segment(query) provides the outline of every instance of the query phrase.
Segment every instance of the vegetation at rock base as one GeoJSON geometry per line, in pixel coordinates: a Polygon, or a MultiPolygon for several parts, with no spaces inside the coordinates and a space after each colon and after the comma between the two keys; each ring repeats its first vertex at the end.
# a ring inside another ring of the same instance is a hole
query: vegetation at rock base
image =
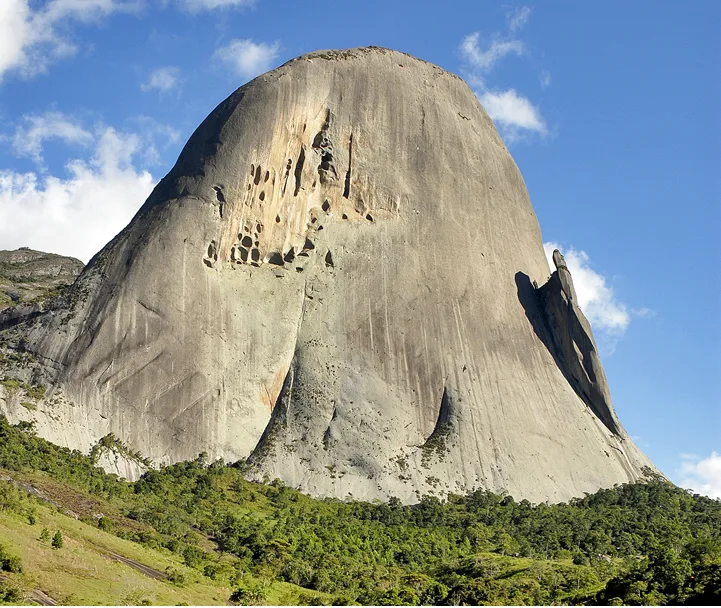
{"type": "MultiPolygon", "coordinates": [[[[28,589],[31,566],[33,584],[43,589],[44,576],[50,577],[11,533],[15,528],[27,529],[30,541],[57,560],[71,560],[81,538],[92,539],[92,546],[115,541],[113,553],[133,552],[133,560],[151,565],[159,580],[135,572],[156,586],[152,594],[124,598],[135,603],[171,601],[209,601],[245,603],[414,605],[419,604],[568,604],[573,605],[718,604],[721,599],[721,502],[686,492],[660,479],[615,487],[559,505],[535,504],[483,491],[441,500],[428,496],[412,507],[393,499],[386,504],[313,499],[276,481],[264,486],[243,479],[243,464],[225,465],[203,457],[149,472],[133,484],[97,469],[89,457],[50,444],[34,436],[31,425],[12,426],[0,418],[0,484],[0,561],[18,556],[10,597],[17,601],[17,589],[28,589]],[[29,525],[30,519],[62,534],[64,549],[52,551],[49,540],[39,541],[38,525],[29,525]],[[214,596],[189,596],[202,587],[214,596]],[[9,516],[17,523],[2,525],[9,516]]],[[[76,602],[89,601],[70,588],[76,602]]]]}

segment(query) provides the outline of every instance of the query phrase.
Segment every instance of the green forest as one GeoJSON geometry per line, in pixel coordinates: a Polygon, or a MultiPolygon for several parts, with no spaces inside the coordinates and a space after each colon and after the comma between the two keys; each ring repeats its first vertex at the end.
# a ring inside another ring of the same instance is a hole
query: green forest
{"type": "MultiPolygon", "coordinates": [[[[423,497],[417,505],[405,506],[393,498],[388,503],[313,499],[275,480],[265,485],[244,480],[244,463],[209,462],[206,456],[145,473],[138,482],[129,483],[96,467],[92,457],[51,444],[37,437],[31,424],[12,425],[0,417],[0,511],[33,525],[41,500],[19,487],[20,482],[54,488],[55,509],[72,508],[85,523],[121,538],[177,557],[202,580],[221,581],[231,591],[226,599],[237,604],[270,604],[269,591],[279,581],[298,591],[286,597],[285,603],[340,605],[550,605],[721,605],[721,501],[692,494],[660,478],[599,491],[563,504],[535,504],[480,490],[465,496],[423,497]]],[[[15,548],[4,541],[0,551],[0,570],[22,577],[23,566],[15,548]]],[[[64,550],[61,532],[38,530],[59,556],[64,550]]],[[[196,584],[180,571],[169,573],[165,584],[179,586],[196,584]]],[[[1,576],[0,599],[16,604],[18,599],[1,576]]],[[[106,445],[118,441],[111,437],[104,439],[106,445]]]]}

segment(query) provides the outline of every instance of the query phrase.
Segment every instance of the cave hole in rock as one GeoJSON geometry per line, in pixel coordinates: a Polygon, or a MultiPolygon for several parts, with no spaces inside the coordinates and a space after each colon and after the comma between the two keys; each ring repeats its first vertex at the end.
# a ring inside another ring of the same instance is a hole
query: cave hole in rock
{"type": "Polygon", "coordinates": [[[282,197],[285,193],[289,176],[291,167],[292,167],[292,160],[288,158],[287,162],[284,177],[283,186],[281,191],[281,195],[282,197]]]}
{"type": "Polygon", "coordinates": [[[262,233],[263,227],[264,226],[260,223],[257,223],[256,226],[256,231],[258,234],[262,233]]]}
{"type": "Polygon", "coordinates": [[[257,248],[253,248],[250,253],[251,259],[252,261],[257,262],[260,260],[260,252],[257,248]]]}
{"type": "Polygon", "coordinates": [[[332,255],[330,250],[328,250],[325,257],[325,263],[327,267],[329,267],[333,268],[334,266],[332,255]]]}
{"type": "Polygon", "coordinates": [[[239,252],[241,261],[244,263],[248,261],[248,253],[247,249],[241,247],[240,249],[239,247],[239,252]]]}
{"type": "Polygon", "coordinates": [[[297,255],[300,257],[309,257],[309,255],[306,251],[302,251],[297,255]]]}
{"type": "Polygon", "coordinates": [[[253,242],[252,238],[250,236],[246,235],[245,234],[242,239],[241,243],[244,247],[249,248],[252,246],[253,242]]]}
{"type": "Polygon", "coordinates": [[[344,213],[343,215],[342,213],[342,218],[343,220],[347,220],[348,219],[348,215],[344,213]]]}
{"type": "Polygon", "coordinates": [[[295,258],[295,250],[292,246],[284,256],[284,261],[288,263],[291,263],[295,258]]]}
{"type": "Polygon", "coordinates": [[[236,248],[234,247],[232,247],[230,253],[230,260],[233,262],[237,261],[236,260],[236,248]]]}
{"type": "Polygon", "coordinates": [[[318,173],[320,177],[321,183],[326,183],[330,181],[335,181],[337,178],[337,172],[334,163],[334,157],[330,152],[326,151],[322,153],[320,164],[318,168],[318,173]]]}
{"type": "Polygon", "coordinates": [[[250,190],[252,186],[252,185],[250,182],[247,187],[247,190],[250,191],[250,190]]]}
{"type": "Polygon", "coordinates": [[[261,191],[261,193],[259,195],[259,199],[260,201],[264,201],[265,199],[265,191],[261,191]]]}
{"type": "Polygon", "coordinates": [[[316,217],[311,217],[311,222],[309,223],[313,224],[316,223],[317,219],[316,217]]]}
{"type": "Polygon", "coordinates": [[[250,173],[251,176],[254,176],[255,172],[255,165],[253,164],[251,164],[250,173]]]}
{"type": "Polygon", "coordinates": [[[328,200],[327,199],[323,202],[322,206],[322,210],[327,213],[330,211],[330,204],[328,200]]]}
{"type": "Polygon", "coordinates": [[[222,203],[226,202],[225,199],[224,195],[220,186],[213,186],[213,188],[215,192],[217,200],[222,203]]]}
{"type": "Polygon", "coordinates": [[[256,169],[254,181],[255,186],[259,185],[261,178],[261,169],[260,164],[256,169]]]}
{"type": "Polygon", "coordinates": [[[296,272],[303,272],[303,268],[301,267],[297,267],[295,268],[296,272]]]}
{"type": "Polygon", "coordinates": [[[266,171],[264,178],[264,182],[267,182],[269,180],[270,176],[270,171],[266,171]]]}
{"type": "Polygon", "coordinates": [[[281,221],[279,216],[276,216],[275,221],[276,223],[280,223],[280,221],[281,221]]]}
{"type": "Polygon", "coordinates": [[[371,222],[374,222],[374,219],[371,214],[367,214],[366,217],[367,220],[371,222]]]}
{"type": "Polygon", "coordinates": [[[322,231],[324,228],[324,226],[323,225],[319,225],[317,229],[318,231],[322,231]]]}
{"type": "Polygon", "coordinates": [[[207,253],[207,257],[210,258],[217,258],[217,250],[216,243],[213,239],[208,246],[207,253]]]}
{"type": "Polygon", "coordinates": [[[259,242],[260,241],[256,240],[255,239],[254,244],[257,248],[259,246],[259,242]]]}
{"type": "Polygon", "coordinates": [[[205,259],[203,261],[206,266],[210,268],[212,268],[212,264],[209,260],[205,259]]]}
{"type": "Polygon", "coordinates": [[[271,252],[267,258],[267,263],[274,265],[283,266],[284,262],[283,258],[280,252],[271,252]]]}
{"type": "Polygon", "coordinates": [[[349,138],[348,159],[348,167],[345,178],[344,187],[343,197],[347,199],[350,198],[350,191],[352,172],[352,162],[353,134],[351,133],[349,138]]]}
{"type": "Polygon", "coordinates": [[[311,250],[315,249],[315,246],[312,241],[308,238],[306,238],[303,247],[304,250],[311,250]]]}
{"type": "Polygon", "coordinates": [[[302,144],[301,147],[295,169],[294,173],[295,179],[295,185],[294,196],[297,196],[300,190],[301,186],[301,182],[303,167],[305,160],[305,148],[302,144]]]}

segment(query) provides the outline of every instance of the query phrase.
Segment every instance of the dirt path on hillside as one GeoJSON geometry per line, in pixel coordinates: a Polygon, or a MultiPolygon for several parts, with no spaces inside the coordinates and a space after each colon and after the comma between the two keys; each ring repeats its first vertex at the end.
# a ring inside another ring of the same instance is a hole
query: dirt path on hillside
{"type": "Polygon", "coordinates": [[[139,562],[110,551],[105,551],[104,554],[111,559],[118,561],[127,565],[146,575],[147,576],[156,580],[167,580],[168,576],[164,573],[139,562]]]}

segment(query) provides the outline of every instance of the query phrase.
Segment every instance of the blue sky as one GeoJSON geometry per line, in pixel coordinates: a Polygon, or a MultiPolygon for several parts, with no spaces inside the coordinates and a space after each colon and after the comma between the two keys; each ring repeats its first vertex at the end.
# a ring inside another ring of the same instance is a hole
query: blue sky
{"type": "Polygon", "coordinates": [[[250,78],[297,55],[317,49],[377,45],[408,52],[464,77],[492,116],[523,174],[546,241],[563,249],[601,349],[616,408],[625,428],[661,470],[681,485],[721,498],[721,276],[720,84],[717,65],[721,52],[721,2],[544,3],[340,1],[326,6],[287,0],[0,0],[0,250],[26,246],[77,256],[85,261],[127,223],[157,181],[169,170],[191,132],[220,101],[250,78]]]}

